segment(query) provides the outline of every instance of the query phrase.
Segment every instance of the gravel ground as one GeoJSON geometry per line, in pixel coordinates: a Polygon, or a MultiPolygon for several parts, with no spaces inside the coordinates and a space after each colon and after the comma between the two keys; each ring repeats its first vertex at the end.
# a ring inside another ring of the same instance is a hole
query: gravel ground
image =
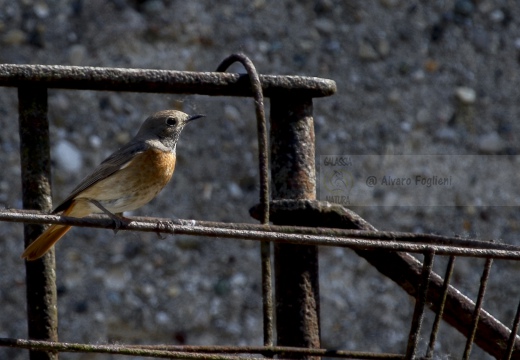
{"type": "MultiPolygon", "coordinates": [[[[74,65],[212,71],[225,56],[241,50],[251,57],[261,73],[316,76],[336,80],[338,94],[314,101],[317,156],[332,154],[391,154],[517,155],[520,132],[519,112],[520,10],[512,0],[352,1],[327,0],[278,2],[261,0],[241,2],[91,0],[17,1],[0,0],[0,63],[74,65]]],[[[178,236],[161,239],[154,235],[77,228],[57,246],[60,340],[69,342],[261,345],[262,341],[259,248],[255,242],[178,236]]],[[[178,149],[178,161],[174,179],[155,201],[132,214],[232,222],[253,222],[247,210],[257,202],[256,128],[252,100],[215,97],[49,90],[49,110],[53,155],[53,196],[57,203],[99,162],[129,139],[146,116],[160,109],[175,108],[209,115],[184,130],[178,149]]],[[[414,303],[404,292],[348,250],[326,248],[320,254],[323,346],[362,351],[404,352],[414,303]]],[[[453,201],[435,206],[365,206],[352,208],[379,229],[466,235],[520,245],[517,207],[485,202],[494,194],[475,194],[468,189],[469,200],[453,201]],[[485,199],[481,205],[470,200],[479,195],[485,199]]],[[[22,225],[1,224],[2,250],[0,254],[0,337],[26,338],[24,268],[19,256],[22,251],[22,225]]],[[[16,89],[0,88],[0,112],[1,116],[0,151],[3,167],[0,176],[0,206],[21,208],[16,89]]],[[[496,261],[484,307],[510,327],[520,295],[517,262],[496,261]]],[[[470,297],[476,298],[483,260],[461,259],[457,262],[454,283],[470,297]]],[[[465,338],[443,324],[438,349],[439,357],[461,356],[465,338]]],[[[497,185],[513,181],[484,166],[477,175],[497,185]]],[[[23,359],[25,351],[0,350],[0,358],[23,359]]],[[[62,359],[113,359],[108,356],[65,354],[62,359]]],[[[487,360],[488,356],[475,347],[471,358],[487,360]]],[[[446,259],[439,259],[434,268],[442,274],[446,259]]],[[[426,329],[433,321],[428,313],[426,329]]]]}

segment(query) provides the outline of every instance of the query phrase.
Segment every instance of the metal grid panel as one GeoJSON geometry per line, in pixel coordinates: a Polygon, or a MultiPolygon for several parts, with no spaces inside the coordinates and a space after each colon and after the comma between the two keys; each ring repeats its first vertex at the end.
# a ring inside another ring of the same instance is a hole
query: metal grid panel
{"type": "Polygon", "coordinates": [[[314,148],[312,117],[312,98],[331,95],[335,92],[335,83],[329,80],[294,76],[257,76],[252,63],[244,56],[240,54],[227,58],[217,70],[222,71],[235,61],[241,61],[250,75],[126,69],[27,65],[0,65],[0,86],[18,87],[21,140],[24,207],[40,211],[17,210],[0,211],[0,221],[25,222],[26,242],[34,238],[41,230],[41,224],[54,223],[105,228],[114,227],[112,220],[97,216],[79,219],[44,214],[50,207],[50,187],[44,181],[50,177],[47,111],[47,88],[83,89],[113,91],[156,92],[254,97],[258,120],[261,184],[260,204],[251,213],[264,225],[257,225],[172,221],[168,219],[148,218],[133,218],[131,223],[122,225],[121,230],[129,230],[235,238],[262,241],[264,316],[264,347],[170,346],[120,346],[57,343],[57,323],[53,313],[56,303],[53,253],[38,261],[27,264],[29,337],[46,341],[0,338],[0,345],[31,349],[31,357],[54,359],[58,352],[88,352],[186,359],[240,359],[239,354],[304,358],[325,357],[410,359],[419,357],[418,348],[425,307],[430,307],[436,314],[424,358],[433,358],[441,318],[467,336],[463,358],[468,359],[474,342],[496,358],[513,359],[520,358],[520,343],[516,335],[520,321],[520,303],[510,330],[482,309],[482,305],[493,259],[520,260],[520,248],[474,240],[410,233],[380,232],[354,213],[341,207],[315,201],[314,148]],[[318,246],[339,246],[353,249],[381,272],[403,287],[416,301],[405,354],[373,353],[320,349],[319,328],[319,301],[316,258],[318,246]],[[457,256],[487,258],[475,304],[449,284],[457,256]],[[268,202],[266,139],[262,92],[271,99],[272,202],[268,202]],[[269,254],[271,242],[275,244],[275,267],[277,315],[277,343],[275,347],[269,254]],[[443,278],[432,271],[436,255],[449,255],[450,259],[443,278]],[[284,261],[290,253],[293,264],[298,253],[298,271],[284,261]],[[424,264],[407,253],[424,254],[424,264]],[[33,155],[30,159],[23,156],[28,149],[33,155]],[[299,286],[307,281],[311,286],[299,286]],[[288,174],[292,180],[288,186],[288,174]]]}

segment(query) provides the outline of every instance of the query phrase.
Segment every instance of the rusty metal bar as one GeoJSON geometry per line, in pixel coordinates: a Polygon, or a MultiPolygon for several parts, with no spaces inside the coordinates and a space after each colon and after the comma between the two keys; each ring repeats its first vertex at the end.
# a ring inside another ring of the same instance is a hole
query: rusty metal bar
{"type": "MultiPolygon", "coordinates": [[[[35,209],[45,211],[50,211],[52,205],[50,171],[51,171],[50,156],[49,126],[47,118],[47,89],[33,84],[32,86],[18,88],[19,110],[19,124],[23,204],[25,209],[35,209]]],[[[52,250],[39,260],[32,262],[26,262],[26,290],[28,325],[28,336],[32,339],[58,341],[57,325],[57,301],[54,251],[52,250]]],[[[38,236],[43,230],[43,225],[27,224],[24,228],[24,242],[26,246],[38,236]]],[[[57,359],[57,354],[50,352],[30,351],[31,360],[46,360],[57,359]]]]}
{"type": "MultiPolygon", "coordinates": [[[[282,233],[294,235],[298,234],[324,236],[335,238],[347,238],[365,240],[373,240],[399,242],[406,242],[412,244],[435,245],[444,245],[447,247],[512,251],[512,255],[520,251],[520,246],[510,245],[472,239],[463,239],[456,237],[450,237],[438,235],[404,232],[397,232],[362,230],[331,228],[315,228],[303,226],[263,225],[244,223],[230,223],[192,220],[134,216],[129,218],[137,222],[135,226],[129,226],[126,230],[141,230],[139,222],[146,223],[171,223],[171,226],[199,226],[209,228],[216,228],[237,230],[282,233]]],[[[42,224],[64,224],[78,226],[104,228],[113,228],[113,220],[110,226],[103,216],[94,215],[83,219],[71,218],[28,210],[8,209],[10,210],[0,210],[0,221],[15,222],[22,222],[42,224]]],[[[143,231],[150,231],[148,226],[144,226],[143,231]]],[[[324,243],[318,245],[328,245],[324,243]]],[[[490,254],[482,254],[486,256],[490,254]]]]}
{"type": "MultiPolygon", "coordinates": [[[[178,351],[210,353],[225,353],[260,354],[271,357],[278,354],[285,353],[290,353],[306,355],[321,356],[330,358],[369,359],[404,359],[404,355],[391,353],[382,353],[364,352],[343,350],[331,349],[318,349],[302,348],[279,346],[260,347],[256,346],[204,346],[176,345],[129,345],[132,347],[147,349],[152,349],[178,351]]],[[[0,347],[2,339],[0,337],[0,347]]]]}
{"type": "Polygon", "coordinates": [[[415,359],[416,355],[417,347],[419,343],[420,335],[424,314],[425,307],[433,265],[435,253],[432,251],[424,253],[424,260],[421,277],[421,282],[416,286],[419,288],[416,300],[408,342],[406,354],[406,359],[415,359]]]}
{"type": "Polygon", "coordinates": [[[455,256],[450,256],[447,267],[442,288],[442,292],[441,298],[439,304],[439,308],[436,314],[432,329],[429,343],[425,357],[425,359],[432,359],[436,340],[441,320],[443,315],[447,297],[449,286],[453,272],[455,260],[455,256]]]}
{"type": "Polygon", "coordinates": [[[400,360],[404,359],[404,355],[399,354],[363,352],[328,349],[314,349],[276,346],[266,347],[240,346],[200,346],[156,345],[97,345],[38,341],[22,339],[0,338],[0,346],[19,348],[30,348],[68,352],[102,353],[139,356],[159,358],[202,359],[217,360],[221,359],[232,360],[251,359],[251,357],[227,356],[217,354],[261,354],[265,356],[272,356],[277,354],[288,353],[338,358],[400,360]]]}
{"type": "Polygon", "coordinates": [[[226,70],[233,62],[240,62],[246,69],[250,78],[252,91],[255,104],[255,110],[257,121],[257,131],[259,150],[259,164],[260,186],[260,203],[262,208],[262,212],[261,224],[269,224],[269,189],[268,156],[268,143],[267,126],[265,117],[264,100],[262,90],[262,85],[258,74],[254,65],[250,59],[243,54],[233,54],[227,58],[218,66],[217,71],[222,72],[226,70]]]}
{"type": "MultiPolygon", "coordinates": [[[[425,234],[408,232],[386,231],[382,231],[354,228],[334,228],[324,227],[321,222],[315,225],[320,227],[310,227],[313,222],[308,219],[304,222],[305,226],[296,227],[290,226],[274,226],[264,229],[294,234],[317,235],[324,235],[342,237],[391,241],[405,241],[413,243],[418,243],[438,245],[449,245],[473,248],[510,250],[515,251],[520,251],[520,246],[516,246],[495,241],[485,241],[467,238],[442,236],[443,235],[425,234]]],[[[275,200],[271,202],[271,206],[275,207],[277,212],[296,211],[303,217],[305,211],[313,212],[317,211],[331,217],[330,221],[331,225],[337,223],[338,217],[349,216],[341,214],[346,210],[341,205],[315,201],[314,202],[287,200],[275,200]]],[[[259,206],[254,206],[249,210],[253,217],[257,219],[261,216],[259,206]]],[[[211,226],[212,222],[197,222],[200,224],[207,224],[211,226]]]]}
{"type": "Polygon", "coordinates": [[[263,326],[264,346],[274,346],[274,312],[273,297],[272,274],[271,251],[271,246],[270,242],[264,241],[260,243],[261,259],[262,281],[262,291],[263,295],[262,299],[263,311],[263,326]]]}
{"type": "Polygon", "coordinates": [[[243,357],[219,354],[197,353],[149,349],[142,349],[119,345],[97,345],[53,342],[18,339],[0,338],[0,346],[7,346],[19,348],[36,349],[58,352],[89,353],[115,354],[132,356],[192,360],[251,360],[247,357],[243,357]]]}
{"type": "Polygon", "coordinates": [[[507,360],[511,359],[513,353],[516,337],[517,339],[517,333],[520,323],[520,301],[519,303],[513,323],[510,336],[508,340],[508,343],[506,351],[504,358],[504,360],[507,360]]]}
{"type": "MultiPolygon", "coordinates": [[[[48,88],[113,91],[165,93],[214,95],[251,97],[252,93],[250,81],[247,75],[213,72],[194,72],[163,70],[65,66],[49,65],[26,65],[0,64],[0,86],[20,87],[25,85],[31,86],[37,83],[48,88]]],[[[264,96],[269,97],[292,94],[293,96],[316,97],[330,96],[336,92],[336,83],[331,80],[312,77],[265,75],[260,75],[264,96]]]]}
{"type": "MultiPolygon", "coordinates": [[[[320,348],[319,293],[318,264],[318,247],[314,245],[303,245],[283,244],[276,242],[274,246],[276,315],[277,345],[313,348],[320,348]]],[[[314,127],[312,112],[312,98],[299,98],[288,95],[283,97],[271,97],[270,127],[272,191],[272,199],[315,199],[316,193],[314,127]]],[[[299,220],[288,217],[273,222],[277,224],[306,225],[299,220]]],[[[298,358],[310,358],[305,356],[292,356],[298,358]]]]}
{"type": "MultiPolygon", "coordinates": [[[[407,235],[411,233],[402,233],[404,238],[394,237],[396,241],[376,240],[369,238],[358,238],[354,235],[341,237],[326,235],[326,230],[321,229],[323,235],[303,235],[291,232],[303,228],[284,226],[266,226],[250,224],[239,224],[197,221],[193,220],[173,220],[166,218],[128,217],[132,222],[119,225],[118,230],[125,230],[172,234],[179,234],[219,238],[220,237],[260,241],[270,241],[283,244],[287,244],[346,247],[361,251],[369,249],[376,250],[386,250],[398,252],[405,252],[422,253],[433,250],[439,255],[456,255],[461,256],[516,260],[520,259],[520,250],[505,250],[500,247],[496,249],[486,247],[481,249],[478,244],[487,244],[476,240],[474,249],[453,245],[419,244],[407,241],[407,235]]],[[[35,223],[44,224],[48,223],[97,228],[114,229],[114,223],[112,219],[102,215],[95,215],[82,218],[76,218],[15,210],[0,211],[0,221],[35,223]]],[[[313,222],[307,217],[306,225],[313,222]]]]}
{"type": "MultiPolygon", "coordinates": [[[[259,198],[261,209],[261,217],[260,222],[265,225],[269,225],[269,201],[270,197],[269,190],[268,146],[268,139],[264,105],[264,101],[261,82],[255,67],[251,60],[243,54],[234,54],[223,60],[223,61],[217,68],[217,72],[224,72],[233,62],[240,62],[246,69],[250,78],[255,106],[255,110],[257,121],[257,133],[259,150],[258,154],[259,162],[260,187],[259,198]]],[[[271,246],[270,242],[265,241],[260,243],[262,284],[263,320],[264,346],[270,346],[274,345],[274,317],[273,302],[272,279],[271,246]]]]}
{"type": "Polygon", "coordinates": [[[492,258],[488,258],[486,261],[483,273],[481,277],[479,291],[473,314],[472,319],[472,325],[471,330],[467,337],[466,347],[464,351],[463,358],[465,360],[469,359],[473,342],[474,342],[478,324],[479,319],[482,308],[483,301],[492,264],[493,260],[492,258]]]}

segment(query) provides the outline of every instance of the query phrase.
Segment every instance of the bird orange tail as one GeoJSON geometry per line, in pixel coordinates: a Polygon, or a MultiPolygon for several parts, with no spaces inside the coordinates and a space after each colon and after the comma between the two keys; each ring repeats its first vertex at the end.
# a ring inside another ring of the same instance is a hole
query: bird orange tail
{"type": "Polygon", "coordinates": [[[71,226],[65,225],[53,225],[45,231],[35,240],[26,248],[21,257],[26,259],[29,261],[35,260],[41,257],[63,236],[70,230],[71,226]]]}
{"type": "MultiPolygon", "coordinates": [[[[29,261],[35,260],[41,257],[59,240],[70,230],[71,226],[54,224],[46,230],[26,248],[21,257],[26,259],[29,261]]],[[[62,215],[67,216],[76,216],[81,217],[88,214],[83,206],[75,206],[79,203],[77,201],[73,201],[68,208],[63,211],[62,215]]]]}

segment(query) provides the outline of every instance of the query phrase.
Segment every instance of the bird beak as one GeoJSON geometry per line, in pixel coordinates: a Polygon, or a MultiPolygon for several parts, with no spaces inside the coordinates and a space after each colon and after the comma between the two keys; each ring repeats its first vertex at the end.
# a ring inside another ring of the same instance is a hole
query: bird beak
{"type": "Polygon", "coordinates": [[[187,122],[191,122],[189,121],[195,120],[200,118],[205,117],[205,115],[199,114],[195,115],[193,115],[189,117],[186,121],[187,122]]]}

